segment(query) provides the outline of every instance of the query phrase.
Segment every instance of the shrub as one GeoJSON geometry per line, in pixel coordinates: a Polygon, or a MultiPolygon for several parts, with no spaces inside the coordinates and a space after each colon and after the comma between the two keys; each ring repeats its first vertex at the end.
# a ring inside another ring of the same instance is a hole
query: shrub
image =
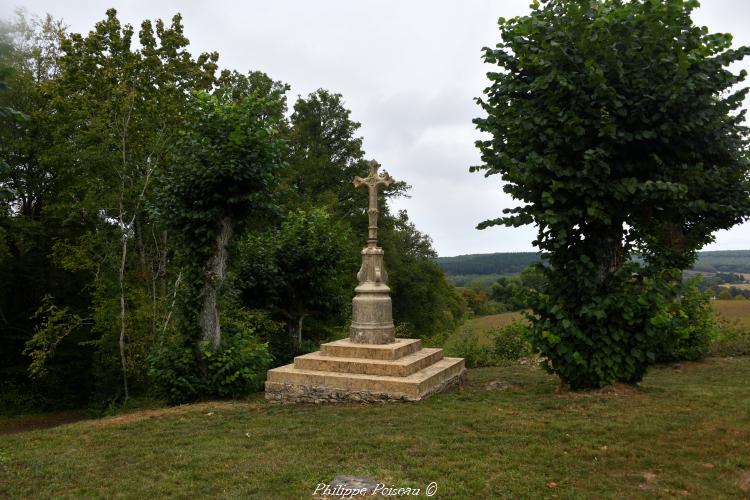
{"type": "MultiPolygon", "coordinates": [[[[535,316],[532,322],[530,338],[533,346],[545,359],[542,366],[552,373],[558,374],[564,383],[574,390],[610,385],[616,382],[638,383],[663,350],[670,333],[671,316],[668,311],[675,293],[671,284],[675,273],[665,276],[632,262],[624,265],[598,286],[593,285],[584,275],[548,272],[551,285],[545,285],[542,290],[534,290],[529,293],[529,299],[535,316]]],[[[591,273],[597,272],[587,268],[581,260],[581,267],[591,273]]]]}
{"type": "Polygon", "coordinates": [[[736,320],[732,322],[725,320],[719,320],[717,325],[715,337],[709,348],[709,355],[722,357],[733,356],[750,356],[750,327],[742,325],[736,320]]]}
{"type": "Polygon", "coordinates": [[[461,332],[456,339],[446,350],[449,355],[463,358],[467,368],[472,368],[497,365],[491,349],[487,346],[481,345],[477,337],[466,332],[461,332]]]}
{"type": "Polygon", "coordinates": [[[494,329],[488,333],[494,338],[494,353],[497,359],[502,360],[516,360],[523,357],[532,355],[533,351],[528,341],[529,331],[529,327],[524,323],[518,321],[514,321],[508,325],[494,329]]]}
{"type": "Polygon", "coordinates": [[[465,365],[469,368],[492,366],[498,366],[525,356],[529,356],[533,354],[532,348],[528,342],[529,327],[523,323],[514,320],[511,324],[489,330],[485,334],[490,340],[489,345],[482,343],[479,337],[469,330],[465,329],[459,332],[452,343],[445,350],[451,355],[464,358],[465,365]]]}
{"type": "Polygon", "coordinates": [[[268,350],[268,345],[262,342],[245,332],[228,337],[219,351],[213,352],[206,343],[202,343],[201,352],[206,365],[205,394],[208,396],[224,398],[229,397],[235,398],[260,390],[265,380],[266,372],[273,360],[268,350]]]}
{"type": "Polygon", "coordinates": [[[13,415],[27,413],[32,413],[44,410],[47,406],[44,397],[36,391],[32,391],[29,387],[17,384],[11,381],[0,382],[0,415],[13,415]]]}
{"type": "Polygon", "coordinates": [[[233,311],[228,315],[228,325],[223,329],[222,344],[218,350],[212,351],[205,341],[196,346],[177,335],[168,338],[151,354],[149,375],[158,396],[164,397],[171,404],[183,403],[205,397],[239,397],[259,390],[264,382],[266,371],[273,362],[268,343],[260,340],[270,333],[261,329],[268,326],[276,333],[277,323],[269,321],[265,315],[247,311],[233,311]]]}
{"type": "Polygon", "coordinates": [[[725,289],[720,291],[717,297],[718,300],[732,300],[732,295],[730,291],[725,289]]]}
{"type": "Polygon", "coordinates": [[[683,284],[680,288],[681,293],[674,303],[671,313],[673,318],[669,330],[668,341],[664,343],[665,347],[658,359],[659,362],[682,361],[687,360],[692,361],[702,359],[708,354],[710,344],[715,332],[715,324],[713,312],[709,296],[701,293],[697,286],[699,279],[695,279],[683,284]]]}
{"type": "Polygon", "coordinates": [[[182,339],[178,336],[167,339],[153,351],[149,357],[149,377],[152,382],[156,395],[165,399],[171,404],[178,404],[194,400],[201,394],[203,386],[201,378],[196,368],[197,358],[193,348],[182,341],[182,339]]]}

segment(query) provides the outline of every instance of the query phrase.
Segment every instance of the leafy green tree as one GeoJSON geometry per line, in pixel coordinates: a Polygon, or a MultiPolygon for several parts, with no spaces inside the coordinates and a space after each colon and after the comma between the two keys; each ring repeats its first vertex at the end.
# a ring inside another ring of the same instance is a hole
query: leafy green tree
{"type": "MultiPolygon", "coordinates": [[[[15,223],[36,224],[40,229],[26,234],[47,235],[46,245],[39,245],[42,258],[36,258],[42,273],[55,278],[37,298],[28,297],[26,302],[38,311],[36,336],[27,343],[33,359],[40,340],[56,332],[43,327],[52,324],[44,311],[67,311],[83,320],[88,338],[69,336],[60,345],[75,344],[84,341],[93,346],[96,377],[106,398],[111,398],[118,382],[127,398],[129,374],[139,383],[145,382],[145,354],[158,338],[169,302],[168,279],[175,280],[169,265],[171,241],[145,210],[151,197],[152,179],[171,155],[176,134],[185,118],[189,94],[193,89],[210,88],[214,80],[216,54],[203,54],[195,61],[185,49],[188,43],[177,15],[167,27],[162,21],[142,23],[138,36],[139,48],[132,48],[134,29],[120,24],[113,9],[87,36],[64,34],[59,24],[47,19],[38,27],[21,27],[18,31],[16,69],[23,83],[14,98],[30,110],[28,125],[7,132],[15,134],[10,159],[13,186],[17,194],[15,223]],[[63,304],[51,308],[41,302],[49,294],[63,304]],[[71,291],[50,284],[71,279],[71,291]]],[[[50,363],[51,355],[38,358],[50,363]]]]}
{"type": "Polygon", "coordinates": [[[728,228],[744,220],[750,211],[746,129],[742,125],[744,111],[738,112],[747,90],[731,90],[747,76],[730,72],[726,67],[750,53],[750,48],[731,49],[731,37],[693,25],[690,14],[699,4],[694,0],[583,0],[553,0],[533,3],[530,15],[499,21],[502,40],[495,48],[485,48],[484,60],[499,67],[488,75],[491,81],[485,98],[478,101],[488,116],[474,120],[479,129],[493,136],[478,142],[484,164],[473,169],[504,176],[504,190],[523,204],[479,226],[537,224],[539,231],[535,243],[546,257],[545,284],[532,299],[535,345],[548,360],[548,367],[574,388],[599,386],[618,381],[637,383],[653,361],[670,323],[669,306],[678,294],[675,284],[678,274],[669,270],[687,268],[694,262],[697,250],[712,240],[714,231],[728,228]],[[645,257],[643,265],[629,261],[635,250],[645,257]]]}
{"type": "Polygon", "coordinates": [[[157,205],[158,217],[175,233],[180,245],[180,256],[187,274],[186,281],[189,291],[183,309],[189,332],[198,327],[199,335],[214,351],[219,349],[221,342],[221,324],[219,314],[220,292],[225,279],[230,246],[236,234],[246,227],[261,227],[277,207],[272,196],[283,164],[285,143],[282,133],[285,126],[285,86],[272,86],[268,92],[252,92],[236,97],[231,93],[197,94],[192,102],[193,116],[180,140],[179,153],[169,170],[160,178],[157,205]]]}
{"type": "Polygon", "coordinates": [[[722,300],[729,300],[733,299],[732,294],[729,290],[724,289],[719,292],[717,299],[722,300]]]}
{"type": "Polygon", "coordinates": [[[702,293],[697,285],[701,278],[695,278],[684,283],[680,286],[678,298],[671,305],[670,311],[672,319],[668,341],[664,343],[657,359],[661,362],[682,361],[686,360],[693,361],[701,359],[708,354],[711,342],[714,339],[717,327],[717,322],[709,294],[702,293]]]}
{"type": "Polygon", "coordinates": [[[488,302],[489,298],[484,290],[472,288],[462,288],[460,292],[462,297],[468,308],[474,315],[485,315],[488,311],[488,302]]]}
{"type": "Polygon", "coordinates": [[[505,277],[503,276],[498,278],[491,288],[491,299],[500,303],[507,304],[510,310],[516,310],[516,304],[515,298],[521,286],[519,279],[514,277],[505,277]]]}
{"type": "MultiPolygon", "coordinates": [[[[114,9],[109,9],[106,17],[85,37],[74,33],[63,41],[54,105],[60,120],[56,129],[57,141],[68,146],[64,152],[70,162],[63,172],[66,196],[78,202],[77,212],[86,220],[89,230],[86,234],[102,240],[95,244],[102,258],[93,260],[97,266],[94,304],[95,330],[102,332],[103,348],[109,345],[110,335],[116,332],[125,398],[128,394],[127,376],[129,372],[145,373],[144,366],[132,370],[126,356],[126,339],[130,335],[133,346],[144,349],[133,358],[143,360],[150,339],[155,340],[165,312],[159,306],[164,305],[167,287],[164,280],[169,275],[168,258],[170,247],[168,236],[146,210],[153,195],[153,178],[166,168],[173,157],[177,133],[188,118],[189,92],[211,88],[218,54],[201,54],[196,60],[189,54],[180,16],[176,15],[168,26],[161,21],[143,21],[138,34],[138,48],[133,47],[134,29],[129,25],[121,26],[114,9]],[[151,305],[151,312],[139,312],[137,305],[151,305]],[[131,306],[134,314],[127,314],[131,306]]],[[[73,255],[84,239],[64,244],[73,255]]]]}
{"type": "MultiPolygon", "coordinates": [[[[324,207],[336,216],[345,218],[362,217],[367,207],[365,192],[352,189],[351,183],[355,176],[363,174],[367,169],[361,137],[356,136],[361,124],[350,119],[351,111],[345,107],[342,95],[320,89],[303,98],[299,98],[295,103],[290,120],[289,152],[288,165],[283,177],[283,186],[286,197],[285,205],[290,208],[324,207]]],[[[385,198],[403,195],[408,187],[404,182],[396,182],[385,190],[385,198]]]]}
{"type": "MultiPolygon", "coordinates": [[[[303,343],[303,324],[307,318],[314,320],[322,327],[341,325],[346,319],[356,280],[358,248],[349,225],[335,219],[323,209],[317,208],[309,211],[290,212],[279,226],[262,233],[249,233],[244,236],[239,246],[238,262],[236,266],[237,286],[242,292],[242,302],[252,308],[261,308],[270,310],[286,323],[290,338],[295,338],[298,347],[303,343]]],[[[324,338],[329,332],[324,328],[312,336],[313,341],[324,338]]],[[[279,353],[284,348],[276,350],[277,358],[286,353],[279,353]]],[[[282,347],[286,343],[277,341],[282,347]]]]}

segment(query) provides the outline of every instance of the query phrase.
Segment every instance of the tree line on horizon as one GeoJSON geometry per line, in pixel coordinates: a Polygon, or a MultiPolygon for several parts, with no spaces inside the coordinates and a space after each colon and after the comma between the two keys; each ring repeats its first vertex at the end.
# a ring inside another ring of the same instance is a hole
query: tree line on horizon
{"type": "MultiPolygon", "coordinates": [[[[528,266],[542,261],[541,253],[536,252],[499,252],[486,254],[469,254],[451,257],[438,257],[436,261],[449,277],[457,276],[490,275],[512,275],[519,274],[528,266]]],[[[730,251],[698,251],[696,263],[688,270],[704,273],[750,273],[750,250],[734,250],[730,251]]]]}

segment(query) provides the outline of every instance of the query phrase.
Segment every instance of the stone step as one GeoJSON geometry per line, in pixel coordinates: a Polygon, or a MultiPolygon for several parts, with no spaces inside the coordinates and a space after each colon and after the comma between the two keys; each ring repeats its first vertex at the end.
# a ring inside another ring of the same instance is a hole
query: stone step
{"type": "Polygon", "coordinates": [[[425,348],[393,361],[377,359],[350,358],[327,356],[317,352],[295,357],[294,362],[295,368],[304,370],[323,371],[343,373],[351,373],[399,377],[405,377],[439,361],[443,358],[443,350],[435,348],[425,348]]]}
{"type": "Polygon", "coordinates": [[[421,341],[418,339],[397,339],[393,343],[385,344],[366,344],[354,343],[349,338],[322,344],[320,353],[325,356],[330,357],[356,358],[393,361],[413,353],[421,349],[421,341]]]}
{"type": "Polygon", "coordinates": [[[463,358],[444,358],[435,363],[405,377],[400,377],[308,370],[298,369],[292,364],[269,370],[266,385],[266,399],[278,402],[312,402],[342,400],[384,400],[388,399],[419,400],[439,390],[462,377],[465,370],[463,358]]]}

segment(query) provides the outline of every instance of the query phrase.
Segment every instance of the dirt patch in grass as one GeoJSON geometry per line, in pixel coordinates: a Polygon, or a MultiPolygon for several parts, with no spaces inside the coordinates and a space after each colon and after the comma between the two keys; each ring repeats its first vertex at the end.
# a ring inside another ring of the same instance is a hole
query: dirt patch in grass
{"type": "Polygon", "coordinates": [[[254,402],[216,401],[212,402],[189,404],[163,408],[138,411],[116,416],[105,418],[91,422],[95,426],[102,427],[123,425],[166,416],[171,415],[180,415],[203,412],[209,414],[213,412],[221,410],[241,408],[246,409],[260,408],[264,404],[260,402],[254,402]]]}
{"type": "Polygon", "coordinates": [[[87,419],[85,412],[81,410],[70,410],[46,414],[15,417],[8,419],[0,419],[0,435],[6,435],[29,431],[54,427],[87,419]]]}
{"type": "Polygon", "coordinates": [[[739,485],[741,489],[745,492],[746,492],[750,493],[750,468],[742,473],[741,474],[739,480],[739,485]]]}
{"type": "Polygon", "coordinates": [[[517,387],[511,383],[504,380],[494,380],[485,384],[485,388],[488,390],[501,390],[499,391],[515,389],[517,387]]]}
{"type": "Polygon", "coordinates": [[[602,388],[577,391],[568,390],[563,386],[558,386],[555,392],[560,395],[573,399],[586,398],[631,398],[635,397],[644,398],[647,396],[637,387],[625,384],[618,383],[617,384],[606,386],[602,388]]]}

